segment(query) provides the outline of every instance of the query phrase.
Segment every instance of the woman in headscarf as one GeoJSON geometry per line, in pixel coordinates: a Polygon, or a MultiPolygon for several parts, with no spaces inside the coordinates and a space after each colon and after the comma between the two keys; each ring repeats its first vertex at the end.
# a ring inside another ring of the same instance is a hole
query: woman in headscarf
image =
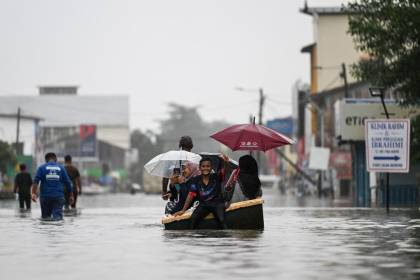
{"type": "Polygon", "coordinates": [[[190,162],[185,162],[187,163],[182,164],[182,174],[177,174],[175,171],[173,175],[170,179],[170,193],[172,198],[166,205],[165,210],[165,214],[171,215],[179,211],[183,208],[184,204],[189,192],[189,185],[191,181],[190,179],[200,174],[199,170],[197,165],[190,162]]]}
{"type": "Polygon", "coordinates": [[[246,200],[254,199],[262,196],[261,183],[258,176],[258,166],[256,161],[251,155],[245,155],[239,158],[239,168],[235,169],[232,173],[225,187],[225,192],[232,195],[232,197],[227,199],[230,203],[246,200]]]}

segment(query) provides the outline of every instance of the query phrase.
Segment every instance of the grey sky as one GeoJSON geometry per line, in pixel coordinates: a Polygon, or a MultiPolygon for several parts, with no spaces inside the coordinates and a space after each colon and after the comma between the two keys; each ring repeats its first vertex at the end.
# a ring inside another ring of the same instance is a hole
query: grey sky
{"type": "MultiPolygon", "coordinates": [[[[258,93],[238,93],[233,88],[237,86],[252,88],[263,87],[269,99],[265,108],[265,119],[291,115],[291,87],[296,80],[308,81],[309,71],[309,56],[300,53],[301,47],[313,41],[311,17],[301,14],[298,10],[303,7],[304,1],[290,0],[166,0],[134,1],[120,0],[111,1],[97,0],[36,0],[0,0],[0,33],[2,38],[0,48],[0,94],[37,95],[37,85],[80,85],[80,95],[93,94],[128,94],[131,99],[131,128],[154,129],[158,127],[156,120],[166,116],[168,102],[176,102],[187,105],[200,105],[200,112],[205,120],[221,119],[235,123],[246,123],[250,113],[258,114],[258,93]]],[[[343,1],[320,1],[308,1],[310,6],[333,6],[343,1]]]]}

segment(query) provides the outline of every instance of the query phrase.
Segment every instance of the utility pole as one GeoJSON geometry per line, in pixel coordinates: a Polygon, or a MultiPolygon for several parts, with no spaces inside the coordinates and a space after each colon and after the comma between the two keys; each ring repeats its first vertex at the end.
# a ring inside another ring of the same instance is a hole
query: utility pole
{"type": "Polygon", "coordinates": [[[349,97],[349,93],[347,77],[346,64],[344,63],[342,63],[342,72],[340,74],[341,77],[343,78],[344,82],[345,98],[348,98],[349,97]]]}
{"type": "MultiPolygon", "coordinates": [[[[384,99],[385,98],[384,95],[385,88],[381,87],[371,87],[369,89],[371,96],[375,97],[379,97],[381,100],[381,102],[385,112],[386,118],[389,119],[389,115],[384,99]]],[[[386,172],[386,184],[385,188],[386,202],[386,210],[387,214],[389,214],[390,198],[389,175],[389,172],[386,172]]]]}
{"type": "Polygon", "coordinates": [[[264,97],[263,89],[261,88],[259,88],[259,124],[262,125],[263,123],[263,119],[262,121],[263,115],[263,108],[265,100],[265,95],[264,97]]]}
{"type": "MultiPolygon", "coordinates": [[[[265,98],[262,88],[259,88],[259,125],[262,125],[263,123],[263,109],[265,98]]],[[[261,169],[261,163],[260,156],[261,152],[258,151],[256,152],[257,156],[257,162],[261,169]]]]}
{"type": "Polygon", "coordinates": [[[18,107],[17,116],[17,123],[16,134],[15,151],[17,156],[19,153],[19,147],[18,149],[19,141],[19,137],[20,125],[21,111],[20,107],[18,107]]]}

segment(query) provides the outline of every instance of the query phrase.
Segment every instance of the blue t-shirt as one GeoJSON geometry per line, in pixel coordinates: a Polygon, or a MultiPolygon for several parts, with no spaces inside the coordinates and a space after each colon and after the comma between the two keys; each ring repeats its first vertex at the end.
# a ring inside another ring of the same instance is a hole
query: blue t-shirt
{"type": "Polygon", "coordinates": [[[192,182],[190,186],[190,192],[193,196],[197,196],[201,204],[207,205],[211,205],[216,204],[223,203],[222,192],[222,187],[221,185],[223,180],[223,176],[221,174],[213,173],[210,176],[209,181],[207,185],[202,181],[201,175],[198,176],[192,179],[192,182]]]}
{"type": "Polygon", "coordinates": [[[72,183],[64,167],[55,162],[49,162],[42,165],[38,168],[34,179],[34,183],[38,185],[39,182],[41,182],[40,189],[40,197],[64,197],[64,185],[66,185],[69,191],[69,192],[73,192],[73,188],[72,183]]]}

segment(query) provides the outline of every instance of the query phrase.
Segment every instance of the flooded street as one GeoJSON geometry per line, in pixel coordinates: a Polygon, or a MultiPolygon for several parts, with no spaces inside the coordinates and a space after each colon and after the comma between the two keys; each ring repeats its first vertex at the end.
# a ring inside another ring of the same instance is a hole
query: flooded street
{"type": "Polygon", "coordinates": [[[402,279],[420,279],[420,214],[411,210],[393,210],[388,217],[382,209],[333,208],[331,201],[312,198],[298,200],[294,197],[283,197],[274,190],[266,190],[264,206],[265,231],[165,231],[160,223],[164,204],[158,196],[141,194],[133,196],[126,194],[81,197],[80,204],[82,214],[76,217],[66,217],[64,222],[41,222],[39,204],[28,214],[19,214],[16,210],[17,201],[0,201],[0,263],[2,279],[198,279],[402,279]]]}

